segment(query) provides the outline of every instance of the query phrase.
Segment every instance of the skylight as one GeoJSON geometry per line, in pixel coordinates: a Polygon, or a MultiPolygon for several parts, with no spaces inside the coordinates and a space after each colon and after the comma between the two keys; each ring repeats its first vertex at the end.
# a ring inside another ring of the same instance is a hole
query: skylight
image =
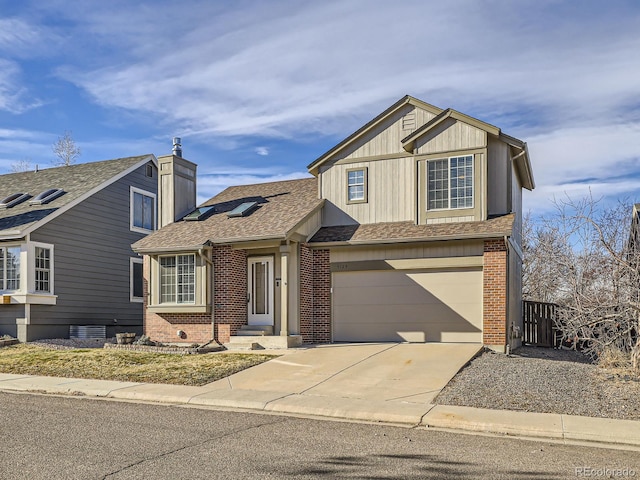
{"type": "Polygon", "coordinates": [[[200,207],[191,212],[184,217],[183,216],[183,220],[188,221],[199,221],[204,219],[214,212],[215,208],[214,206],[203,206],[205,207],[200,207]]]}
{"type": "Polygon", "coordinates": [[[0,209],[10,208],[20,203],[29,198],[29,194],[25,193],[16,193],[6,197],[0,201],[0,209]]]}
{"type": "Polygon", "coordinates": [[[252,202],[245,202],[241,204],[237,207],[231,211],[227,213],[228,218],[238,217],[242,217],[247,215],[253,211],[257,207],[258,203],[254,201],[252,202]]]}
{"type": "Polygon", "coordinates": [[[64,193],[63,189],[53,188],[52,189],[48,189],[42,192],[35,197],[31,200],[29,202],[30,205],[40,205],[48,203],[64,193]]]}

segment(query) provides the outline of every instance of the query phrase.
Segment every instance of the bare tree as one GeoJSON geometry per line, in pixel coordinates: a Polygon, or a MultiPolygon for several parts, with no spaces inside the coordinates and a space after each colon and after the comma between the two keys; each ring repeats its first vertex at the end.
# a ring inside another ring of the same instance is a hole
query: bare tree
{"type": "Polygon", "coordinates": [[[12,173],[16,173],[25,172],[32,170],[33,168],[29,159],[21,159],[11,164],[10,168],[12,173]]]}
{"type": "Polygon", "coordinates": [[[640,246],[632,246],[629,241],[631,210],[630,205],[620,202],[613,206],[602,205],[590,196],[579,201],[568,199],[556,202],[556,213],[543,218],[534,226],[529,220],[526,227],[524,282],[527,297],[535,300],[555,302],[559,305],[558,327],[562,332],[565,341],[575,346],[580,346],[587,353],[597,357],[611,349],[629,354],[637,359],[640,354],[640,344],[637,339],[640,332],[640,246]]]}
{"type": "Polygon", "coordinates": [[[59,139],[54,143],[52,148],[54,153],[58,159],[53,162],[55,166],[68,166],[74,163],[81,153],[80,149],[75,142],[70,131],[65,131],[63,136],[57,138],[59,139]]]}

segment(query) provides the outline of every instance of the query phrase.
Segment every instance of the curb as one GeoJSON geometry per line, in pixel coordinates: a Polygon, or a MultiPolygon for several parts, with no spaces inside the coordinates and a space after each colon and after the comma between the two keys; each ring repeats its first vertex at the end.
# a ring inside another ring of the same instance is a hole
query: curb
{"type": "Polygon", "coordinates": [[[214,408],[235,409],[257,413],[263,413],[306,416],[315,418],[388,424],[472,434],[509,436],[514,438],[640,451],[640,421],[588,417],[560,414],[538,413],[394,401],[378,402],[361,399],[338,398],[268,391],[234,390],[187,386],[150,384],[101,380],[89,380],[9,374],[0,374],[0,392],[67,395],[171,405],[181,405],[198,408],[214,408]]]}

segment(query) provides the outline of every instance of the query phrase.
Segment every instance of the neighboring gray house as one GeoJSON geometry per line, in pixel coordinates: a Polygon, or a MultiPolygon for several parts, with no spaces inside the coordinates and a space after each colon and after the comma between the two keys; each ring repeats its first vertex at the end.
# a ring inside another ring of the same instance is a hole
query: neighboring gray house
{"type": "Polygon", "coordinates": [[[0,175],[0,334],[16,336],[22,341],[55,337],[69,337],[71,325],[88,326],[105,325],[107,337],[124,330],[141,333],[143,308],[142,261],[129,246],[157,228],[157,159],[152,154],[133,157],[4,175],[0,175]]]}

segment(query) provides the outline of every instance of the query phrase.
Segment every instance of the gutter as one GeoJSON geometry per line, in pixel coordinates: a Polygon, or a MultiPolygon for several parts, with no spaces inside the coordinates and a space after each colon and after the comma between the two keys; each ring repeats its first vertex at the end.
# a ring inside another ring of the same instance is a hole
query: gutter
{"type": "Polygon", "coordinates": [[[314,248],[361,245],[368,245],[391,244],[404,243],[429,242],[455,240],[466,240],[498,238],[501,236],[507,237],[504,233],[498,232],[482,234],[450,235],[446,235],[434,237],[430,237],[394,238],[390,238],[370,240],[343,241],[329,242],[309,242],[307,246],[314,248]]]}

